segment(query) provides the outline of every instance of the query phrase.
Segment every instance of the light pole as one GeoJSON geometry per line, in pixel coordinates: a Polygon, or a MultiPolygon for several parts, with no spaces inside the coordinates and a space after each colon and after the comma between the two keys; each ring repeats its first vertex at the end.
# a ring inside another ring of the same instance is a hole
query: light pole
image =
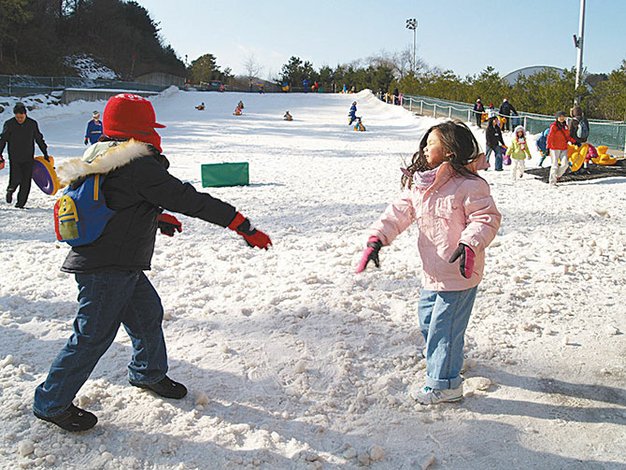
{"type": "Polygon", "coordinates": [[[413,31],[413,54],[412,67],[412,71],[415,75],[416,61],[416,36],[417,22],[416,18],[410,18],[406,20],[406,28],[413,31]]]}
{"type": "Polygon", "coordinates": [[[580,0],[579,33],[578,31],[578,36],[574,35],[574,43],[577,50],[577,60],[576,71],[575,86],[577,90],[581,83],[582,74],[583,52],[584,23],[585,17],[585,0],[580,0]]]}

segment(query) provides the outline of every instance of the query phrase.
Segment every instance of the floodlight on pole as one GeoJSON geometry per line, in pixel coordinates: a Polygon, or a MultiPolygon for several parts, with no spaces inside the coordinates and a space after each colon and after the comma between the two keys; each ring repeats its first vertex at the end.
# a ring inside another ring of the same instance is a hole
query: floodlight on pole
{"type": "Polygon", "coordinates": [[[406,20],[406,28],[413,31],[413,52],[412,69],[413,73],[415,73],[416,65],[416,36],[417,22],[416,18],[410,18],[406,20]]]}
{"type": "Polygon", "coordinates": [[[578,36],[574,35],[574,43],[577,50],[577,58],[576,71],[575,86],[577,90],[581,83],[582,72],[583,56],[583,42],[584,32],[585,10],[585,0],[580,0],[579,33],[578,31],[578,36]]]}

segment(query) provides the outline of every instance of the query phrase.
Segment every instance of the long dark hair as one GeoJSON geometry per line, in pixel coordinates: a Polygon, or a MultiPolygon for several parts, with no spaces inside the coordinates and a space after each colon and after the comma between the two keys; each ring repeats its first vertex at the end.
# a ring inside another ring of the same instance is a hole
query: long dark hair
{"type": "Polygon", "coordinates": [[[427,145],[427,141],[430,134],[434,131],[438,131],[440,139],[446,153],[450,155],[445,158],[457,174],[467,177],[480,177],[465,167],[476,160],[481,152],[478,142],[469,128],[461,121],[453,120],[455,121],[447,121],[432,127],[425,133],[419,145],[419,150],[413,155],[411,163],[403,173],[401,184],[403,188],[411,188],[413,183],[412,175],[416,172],[424,171],[430,169],[424,153],[424,149],[427,145]]]}

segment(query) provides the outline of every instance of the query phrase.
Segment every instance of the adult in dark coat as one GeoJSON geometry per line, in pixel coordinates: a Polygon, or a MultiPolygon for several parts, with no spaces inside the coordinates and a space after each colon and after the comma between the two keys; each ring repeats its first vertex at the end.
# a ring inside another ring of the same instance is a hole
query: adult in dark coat
{"type": "Polygon", "coordinates": [[[13,110],[15,116],[5,122],[0,137],[0,161],[4,161],[2,154],[7,143],[10,166],[9,182],[6,194],[6,203],[12,203],[13,193],[19,188],[16,205],[15,207],[24,208],[30,192],[34,158],[34,146],[36,142],[45,159],[49,160],[46,143],[36,121],[28,117],[26,107],[21,103],[17,103],[13,110]]]}
{"type": "Polygon", "coordinates": [[[510,130],[510,117],[512,113],[517,114],[517,112],[513,106],[509,102],[507,98],[504,98],[502,103],[499,109],[499,114],[506,119],[503,126],[503,130],[507,131],[510,130]]]}
{"type": "Polygon", "coordinates": [[[480,96],[476,101],[473,108],[473,112],[475,113],[476,124],[480,129],[482,126],[482,114],[483,114],[485,110],[484,106],[481,101],[481,100],[480,96]]]}
{"type": "Polygon", "coordinates": [[[235,231],[242,236],[250,247],[268,248],[271,244],[269,237],[251,226],[249,221],[232,206],[205,193],[197,192],[191,184],[182,182],[167,172],[168,162],[161,152],[160,137],[154,128],[165,127],[157,123],[150,101],[136,95],[122,94],[110,98],[103,115],[104,132],[107,137],[116,140],[99,142],[89,147],[82,159],[72,159],[59,166],[58,173],[62,182],[71,182],[91,174],[106,174],[102,189],[108,207],[115,212],[98,239],[90,244],[72,248],[62,267],[62,271],[74,274],[79,290],[79,306],[72,335],[51,365],[47,379],[36,388],[33,409],[35,416],[69,431],[83,431],[97,424],[96,416],[75,406],[72,401],[114,339],[121,324],[131,338],[133,353],[128,368],[128,379],[131,385],[148,390],[167,398],[181,399],[188,393],[185,386],[167,377],[168,363],[162,327],[163,308],[158,294],[143,271],[150,269],[157,229],[170,236],[183,227],[173,215],[161,213],[164,209],[183,213],[235,231]]]}

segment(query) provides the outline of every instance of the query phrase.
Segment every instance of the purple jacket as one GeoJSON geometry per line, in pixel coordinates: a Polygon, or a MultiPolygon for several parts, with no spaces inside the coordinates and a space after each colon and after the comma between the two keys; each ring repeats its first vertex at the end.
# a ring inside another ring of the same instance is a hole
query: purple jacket
{"type": "Polygon", "coordinates": [[[434,183],[427,190],[419,190],[415,186],[410,190],[406,190],[399,199],[389,205],[379,220],[371,226],[370,236],[378,236],[384,245],[388,245],[414,222],[418,224],[418,248],[423,266],[422,284],[424,289],[436,291],[453,291],[464,290],[477,286],[482,279],[485,259],[485,249],[494,238],[500,226],[501,216],[491,196],[488,183],[480,178],[469,178],[458,175],[448,163],[443,163],[438,169],[434,183]],[[476,254],[474,271],[470,279],[462,277],[459,270],[459,262],[449,263],[448,261],[460,242],[470,246],[476,254]]]}

